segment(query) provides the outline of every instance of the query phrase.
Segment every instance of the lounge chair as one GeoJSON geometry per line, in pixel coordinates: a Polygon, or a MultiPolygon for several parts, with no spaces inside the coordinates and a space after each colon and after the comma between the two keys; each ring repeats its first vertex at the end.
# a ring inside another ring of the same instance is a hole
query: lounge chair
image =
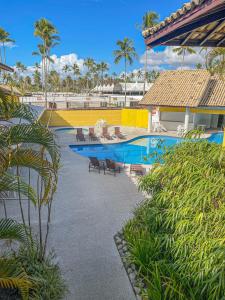
{"type": "Polygon", "coordinates": [[[89,138],[91,141],[95,141],[98,140],[97,136],[95,134],[94,128],[89,128],[89,138]]]}
{"type": "Polygon", "coordinates": [[[89,157],[89,171],[90,173],[91,169],[99,170],[98,171],[100,174],[100,170],[103,169],[105,174],[105,166],[104,164],[100,164],[102,163],[95,157],[89,157]]]}
{"type": "Polygon", "coordinates": [[[112,140],[112,138],[109,134],[108,132],[108,128],[107,127],[103,127],[102,130],[102,137],[108,139],[108,140],[112,140]]]}
{"type": "Polygon", "coordinates": [[[130,167],[130,175],[133,171],[136,175],[144,175],[145,171],[145,169],[139,164],[131,164],[130,167]]]}
{"type": "Polygon", "coordinates": [[[115,127],[115,136],[120,139],[126,139],[126,137],[121,133],[120,128],[121,127],[115,127]]]}
{"type": "Polygon", "coordinates": [[[77,141],[85,141],[85,139],[82,128],[77,128],[77,132],[76,137],[77,141]]]}
{"type": "Polygon", "coordinates": [[[112,160],[108,159],[105,160],[106,162],[105,170],[107,170],[114,173],[114,176],[116,176],[116,172],[119,172],[120,174],[121,169],[121,165],[117,163],[112,160]]]}

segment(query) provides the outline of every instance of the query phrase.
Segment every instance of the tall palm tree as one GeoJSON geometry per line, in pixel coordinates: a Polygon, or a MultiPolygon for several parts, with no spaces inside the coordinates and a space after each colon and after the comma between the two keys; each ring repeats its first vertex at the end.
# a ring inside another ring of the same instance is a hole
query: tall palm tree
{"type": "MultiPolygon", "coordinates": [[[[66,64],[66,65],[63,66],[62,71],[65,72],[66,76],[71,70],[71,66],[70,66],[66,64]]],[[[66,84],[66,90],[68,93],[68,80],[65,80],[66,84]]]]}
{"type": "Polygon", "coordinates": [[[48,70],[49,66],[48,66],[50,54],[51,49],[56,45],[57,45],[60,39],[58,35],[57,36],[58,32],[54,25],[51,22],[44,18],[41,19],[37,21],[36,21],[34,26],[35,30],[34,31],[34,35],[38,37],[42,40],[43,44],[39,47],[39,51],[41,52],[43,58],[43,62],[44,66],[43,65],[44,77],[44,82],[45,102],[45,106],[47,109],[47,80],[48,70]]]}
{"type": "Polygon", "coordinates": [[[91,78],[96,64],[95,65],[95,61],[91,58],[87,58],[86,60],[85,58],[84,65],[85,67],[86,65],[87,70],[86,75],[87,85],[86,87],[88,91],[89,89],[89,78],[91,78]]]}
{"type": "Polygon", "coordinates": [[[142,70],[138,70],[137,73],[137,78],[140,80],[142,80],[143,76],[142,70]]]}
{"type": "Polygon", "coordinates": [[[128,63],[130,66],[133,62],[133,58],[134,60],[137,56],[136,51],[133,45],[133,41],[128,38],[124,38],[124,40],[118,40],[117,42],[117,46],[120,48],[116,50],[113,53],[115,57],[114,63],[117,64],[123,59],[124,59],[124,65],[125,83],[125,105],[126,107],[127,90],[126,92],[127,74],[127,67],[128,63]]]}
{"type": "Polygon", "coordinates": [[[16,42],[8,36],[10,36],[10,34],[1,27],[0,28],[0,42],[3,48],[3,55],[1,52],[1,47],[0,50],[0,61],[6,64],[6,43],[10,42],[12,43],[16,42]]]}
{"type": "Polygon", "coordinates": [[[74,63],[71,68],[74,76],[75,77],[73,81],[73,91],[74,89],[74,82],[77,77],[81,75],[80,69],[78,65],[79,64],[74,63]]]}
{"type": "Polygon", "coordinates": [[[104,62],[100,62],[98,65],[98,70],[100,71],[101,77],[101,85],[103,86],[104,77],[104,73],[109,70],[108,64],[104,62]]]}
{"type": "Polygon", "coordinates": [[[182,46],[180,47],[175,47],[173,50],[173,52],[177,54],[177,55],[182,57],[182,67],[184,64],[184,59],[186,54],[190,54],[191,55],[196,54],[196,51],[192,48],[188,46],[182,46]]]}
{"type": "Polygon", "coordinates": [[[22,63],[18,61],[17,63],[16,61],[16,69],[18,70],[19,74],[19,80],[18,84],[21,90],[22,94],[25,94],[26,90],[25,87],[24,74],[24,73],[27,69],[27,67],[22,63]]]}
{"type": "MultiPolygon", "coordinates": [[[[141,30],[146,30],[144,29],[150,28],[154,26],[158,23],[159,19],[159,15],[156,12],[152,11],[147,11],[143,17],[142,26],[141,25],[141,30]]],[[[148,54],[148,49],[150,49],[146,46],[145,52],[145,56],[144,73],[144,81],[143,94],[145,94],[146,86],[147,76],[148,54]]]]}
{"type": "Polygon", "coordinates": [[[213,49],[209,51],[206,58],[206,62],[207,68],[210,72],[212,75],[217,74],[223,79],[225,78],[224,76],[225,72],[225,48],[219,47],[221,48],[211,48],[213,49]]]}

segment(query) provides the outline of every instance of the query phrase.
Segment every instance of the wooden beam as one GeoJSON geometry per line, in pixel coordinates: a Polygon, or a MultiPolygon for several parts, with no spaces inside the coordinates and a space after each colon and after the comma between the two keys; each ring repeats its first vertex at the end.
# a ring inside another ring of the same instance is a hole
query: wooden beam
{"type": "Polygon", "coordinates": [[[223,38],[217,43],[217,47],[218,47],[225,42],[225,37],[223,38]]]}
{"type": "Polygon", "coordinates": [[[2,63],[0,63],[0,69],[10,72],[14,72],[14,69],[2,63]]]}
{"type": "Polygon", "coordinates": [[[152,47],[153,47],[157,46],[161,44],[165,44],[169,41],[182,35],[186,33],[197,29],[203,26],[222,19],[224,20],[225,12],[225,7],[223,7],[223,10],[215,12],[209,15],[205,15],[201,18],[188,23],[185,26],[177,28],[176,30],[172,30],[170,33],[162,35],[162,33],[158,34],[156,33],[151,37],[150,37],[145,40],[146,44],[152,47]]]}
{"type": "Polygon", "coordinates": [[[224,0],[210,0],[205,2],[192,11],[186,14],[175,22],[169,24],[155,33],[145,38],[145,43],[153,47],[164,43],[170,39],[174,38],[176,36],[189,32],[202,26],[221,19],[224,18],[224,9],[225,5],[224,0]],[[205,18],[209,18],[211,20],[206,21],[205,18]],[[222,9],[222,15],[221,12],[221,7],[222,9]],[[201,21],[204,19],[204,22],[201,21]],[[217,17],[215,16],[217,13],[217,17]]]}
{"type": "Polygon", "coordinates": [[[193,33],[195,32],[191,31],[190,31],[184,40],[182,41],[181,46],[184,46],[187,41],[188,41],[192,34],[193,33]]]}
{"type": "Polygon", "coordinates": [[[217,30],[224,26],[225,22],[224,18],[223,20],[221,20],[217,23],[213,29],[209,31],[205,38],[200,42],[200,46],[203,46],[207,40],[209,40],[217,30]]]}

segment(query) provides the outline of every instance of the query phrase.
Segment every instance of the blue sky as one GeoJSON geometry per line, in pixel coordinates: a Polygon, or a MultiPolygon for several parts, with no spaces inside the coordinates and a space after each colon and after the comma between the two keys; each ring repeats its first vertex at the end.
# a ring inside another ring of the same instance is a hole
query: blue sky
{"type": "Polygon", "coordinates": [[[11,1],[5,1],[1,8],[1,20],[0,25],[12,34],[10,36],[16,40],[16,47],[7,50],[7,64],[14,65],[16,61],[20,61],[29,66],[33,65],[38,59],[30,54],[34,51],[39,40],[33,36],[33,25],[36,20],[42,17],[46,18],[53,22],[58,29],[61,39],[60,45],[54,48],[52,53],[57,55],[59,58],[63,55],[68,55],[74,52],[81,59],[88,57],[92,57],[98,62],[103,60],[110,64],[111,71],[121,72],[123,68],[123,64],[116,66],[114,65],[112,52],[116,47],[116,41],[125,37],[133,39],[139,58],[130,69],[137,69],[141,67],[140,58],[144,51],[144,41],[140,33],[135,26],[142,21],[142,17],[146,11],[151,10],[158,12],[162,20],[175,10],[181,7],[184,1],[182,0],[160,0],[156,1],[136,0],[15,0],[11,1]]]}

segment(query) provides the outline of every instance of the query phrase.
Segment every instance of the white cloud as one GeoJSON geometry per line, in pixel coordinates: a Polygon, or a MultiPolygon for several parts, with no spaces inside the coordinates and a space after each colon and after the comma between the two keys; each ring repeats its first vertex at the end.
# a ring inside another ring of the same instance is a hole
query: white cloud
{"type": "MultiPolygon", "coordinates": [[[[79,56],[75,53],[70,53],[70,54],[59,56],[59,57],[56,55],[55,54],[51,55],[51,59],[55,62],[50,64],[50,70],[55,70],[63,76],[65,76],[65,74],[62,69],[66,65],[72,66],[75,62],[79,67],[80,71],[82,72],[85,70],[84,65],[84,59],[77,57],[79,56]]],[[[34,67],[36,66],[27,66],[27,69],[21,74],[19,75],[26,76],[32,76],[32,75],[36,68],[34,67]]],[[[17,70],[16,66],[12,67],[16,70],[17,70]]],[[[41,67],[41,63],[40,61],[40,65],[41,67]]]]}
{"type": "Polygon", "coordinates": [[[55,54],[51,56],[54,62],[55,63],[51,64],[51,69],[53,69],[60,73],[62,73],[62,70],[65,65],[67,65],[72,66],[75,62],[79,67],[80,71],[83,72],[84,70],[84,59],[80,58],[77,57],[79,56],[75,53],[70,53],[72,54],[63,55],[59,57],[58,58],[55,54]]]}
{"type": "MultiPolygon", "coordinates": [[[[3,44],[5,45],[4,46],[10,48],[18,47],[15,43],[11,42],[7,42],[3,44]]],[[[0,47],[2,47],[3,45],[2,41],[1,43],[0,41],[0,47]]]]}
{"type": "MultiPolygon", "coordinates": [[[[147,58],[148,68],[159,70],[171,68],[172,69],[177,69],[181,67],[182,63],[182,57],[177,55],[173,50],[176,47],[167,47],[162,51],[155,51],[154,49],[148,50],[148,54],[147,58]]],[[[204,57],[204,53],[199,53],[200,49],[199,48],[195,48],[196,52],[196,54],[191,54],[187,53],[185,56],[184,60],[184,64],[186,68],[192,68],[198,63],[200,63],[204,65],[205,61],[204,57]]],[[[145,63],[145,53],[141,56],[140,61],[140,63],[143,64],[145,63]]]]}

